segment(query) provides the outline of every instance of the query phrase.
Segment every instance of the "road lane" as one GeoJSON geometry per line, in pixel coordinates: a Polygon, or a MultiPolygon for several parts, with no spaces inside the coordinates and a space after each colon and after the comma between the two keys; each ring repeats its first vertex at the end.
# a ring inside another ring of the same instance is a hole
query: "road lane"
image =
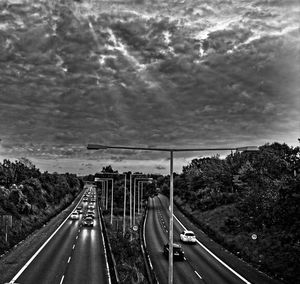
{"type": "Polygon", "coordinates": [[[108,283],[105,259],[103,243],[101,241],[101,234],[99,221],[98,216],[98,212],[99,211],[95,210],[96,214],[95,220],[95,224],[93,228],[87,227],[82,227],[77,241],[76,248],[73,253],[65,274],[64,283],[75,284],[90,283],[88,284],[99,283],[108,283]]]}
{"type": "MultiPolygon", "coordinates": [[[[96,225],[92,228],[88,228],[82,227],[81,222],[84,215],[80,214],[80,220],[72,220],[68,219],[29,265],[16,280],[15,282],[24,284],[41,283],[45,284],[84,283],[109,283],[105,256],[104,255],[104,249],[101,236],[101,228],[99,224],[97,208],[95,206],[96,218],[96,225]]],[[[87,202],[81,202],[84,211],[87,211],[87,202]]],[[[89,196],[89,201],[92,199],[89,196]]]]}
{"type": "MultiPolygon", "coordinates": [[[[149,208],[148,217],[146,223],[145,233],[147,247],[150,255],[151,261],[157,276],[160,283],[168,283],[168,262],[167,258],[163,254],[163,246],[168,240],[168,226],[166,222],[163,222],[163,216],[160,214],[163,210],[160,203],[157,198],[153,199],[149,199],[149,208]]],[[[189,262],[185,261],[174,261],[174,284],[178,284],[187,282],[192,284],[195,283],[204,283],[199,276],[195,272],[189,262]]]]}
{"type": "MultiPolygon", "coordinates": [[[[196,233],[197,239],[207,247],[207,246],[214,249],[213,253],[220,259],[224,258],[231,268],[236,272],[234,273],[227,268],[205,249],[198,244],[194,245],[181,243],[185,252],[186,260],[195,271],[197,273],[203,278],[204,283],[211,284],[216,283],[220,284],[243,283],[275,284],[279,282],[268,277],[264,274],[256,270],[252,267],[226,251],[220,246],[207,237],[203,232],[189,221],[175,206],[173,211],[176,215],[174,219],[174,242],[180,242],[179,234],[183,229],[182,225],[188,229],[192,230],[196,233]]],[[[160,202],[161,206],[156,204],[154,208],[158,209],[158,213],[167,225],[168,224],[169,216],[169,199],[164,196],[160,195],[154,199],[155,204],[160,202]]],[[[174,263],[174,279],[175,277],[175,269],[181,269],[180,267],[176,268],[174,263]]]]}
{"type": "MultiPolygon", "coordinates": [[[[186,257],[190,263],[195,269],[202,277],[207,284],[221,283],[228,284],[233,284],[250,283],[248,280],[244,281],[242,280],[226,268],[210,254],[199,245],[193,245],[181,243],[182,246],[185,252],[186,257]]],[[[180,233],[183,229],[174,217],[174,242],[180,243],[180,233]]],[[[169,204],[168,199],[160,197],[158,201],[162,204],[162,208],[168,208],[169,204]]],[[[169,214],[168,210],[162,210],[164,220],[166,223],[169,219],[169,214]]]]}
{"type": "Polygon", "coordinates": [[[18,278],[17,282],[22,284],[31,283],[41,283],[49,284],[54,283],[52,284],[60,283],[61,276],[63,275],[69,255],[69,253],[72,249],[72,246],[76,238],[76,234],[78,230],[79,226],[79,221],[66,220],[66,222],[51,240],[37,256],[33,261],[18,278]]]}

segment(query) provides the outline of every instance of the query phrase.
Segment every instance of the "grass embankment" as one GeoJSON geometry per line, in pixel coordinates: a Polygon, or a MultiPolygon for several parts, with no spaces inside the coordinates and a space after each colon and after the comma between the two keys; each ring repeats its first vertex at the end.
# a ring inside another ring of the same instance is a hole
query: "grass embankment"
{"type": "MultiPolygon", "coordinates": [[[[123,224],[123,217],[115,217],[112,226],[110,223],[110,217],[108,213],[104,211],[104,218],[106,225],[108,235],[112,250],[115,260],[119,278],[120,283],[124,284],[129,283],[127,284],[137,283],[135,284],[149,283],[147,279],[142,252],[141,250],[139,236],[138,232],[132,232],[132,241],[130,238],[130,233],[129,226],[126,226],[126,233],[124,238],[123,235],[122,228],[123,224]]],[[[136,220],[138,225],[143,225],[140,224],[141,216],[138,216],[136,220]]],[[[129,219],[127,219],[125,223],[129,224],[129,219]]]]}
{"type": "Polygon", "coordinates": [[[285,283],[299,283],[300,279],[299,266],[299,258],[300,246],[296,247],[290,245],[283,240],[288,238],[288,236],[283,236],[284,232],[279,232],[274,228],[267,228],[257,231],[246,230],[237,226],[237,222],[240,211],[236,208],[236,204],[224,205],[211,210],[204,211],[196,210],[192,211],[189,205],[185,203],[179,198],[175,197],[176,204],[180,210],[204,231],[210,237],[236,255],[240,258],[251,264],[255,267],[273,277],[285,283]]]}
{"type": "Polygon", "coordinates": [[[13,277],[21,268],[28,260],[33,254],[51,235],[57,228],[61,223],[70,213],[72,211],[79,200],[82,194],[80,194],[73,200],[63,200],[61,206],[58,205],[52,208],[47,209],[48,214],[40,216],[32,216],[24,218],[22,220],[21,228],[26,228],[30,233],[30,229],[32,233],[28,235],[23,230],[24,237],[22,241],[8,251],[0,259],[0,283],[5,283],[10,281],[13,277]]]}

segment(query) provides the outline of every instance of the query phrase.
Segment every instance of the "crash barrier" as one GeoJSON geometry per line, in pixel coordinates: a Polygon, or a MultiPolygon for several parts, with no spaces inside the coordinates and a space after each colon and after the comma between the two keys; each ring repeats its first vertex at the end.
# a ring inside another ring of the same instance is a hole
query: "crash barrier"
{"type": "Polygon", "coordinates": [[[158,281],[151,262],[149,254],[147,248],[145,238],[145,229],[148,211],[148,204],[146,204],[146,211],[145,209],[140,224],[143,224],[143,226],[140,226],[139,229],[139,239],[142,252],[145,266],[148,280],[150,284],[156,284],[160,283],[158,281]]]}
{"type": "Polygon", "coordinates": [[[102,212],[100,205],[100,202],[98,202],[98,207],[100,215],[100,220],[102,227],[105,245],[105,246],[107,249],[107,256],[109,267],[111,279],[111,282],[116,284],[120,283],[120,282],[116,266],[116,263],[114,257],[108,237],[107,230],[104,220],[102,212]]]}

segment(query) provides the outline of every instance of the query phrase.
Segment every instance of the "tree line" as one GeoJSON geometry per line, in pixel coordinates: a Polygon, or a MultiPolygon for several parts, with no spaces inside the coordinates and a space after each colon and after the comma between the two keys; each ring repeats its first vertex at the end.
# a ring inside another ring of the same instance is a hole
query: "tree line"
{"type": "Polygon", "coordinates": [[[22,158],[13,162],[7,159],[0,163],[0,229],[1,233],[0,238],[0,254],[23,239],[35,229],[40,227],[52,217],[57,214],[63,209],[70,204],[83,188],[83,181],[74,174],[67,173],[65,174],[42,172],[29,160],[25,158],[22,158]],[[4,232],[3,219],[1,215],[11,215],[13,220],[13,225],[9,232],[9,242],[4,241],[4,232]]]}
{"type": "MultiPolygon", "coordinates": [[[[224,226],[219,230],[210,225],[206,227],[208,233],[214,236],[218,236],[217,240],[232,250],[241,253],[246,247],[242,248],[235,239],[239,236],[247,236],[254,232],[259,235],[260,241],[251,249],[242,256],[249,261],[253,260],[263,270],[283,279],[287,279],[287,283],[296,283],[291,281],[300,280],[298,257],[300,253],[300,176],[299,172],[300,164],[300,152],[299,147],[291,147],[285,144],[274,143],[261,146],[257,152],[240,152],[232,153],[223,159],[218,156],[194,159],[187,165],[183,167],[182,173],[174,175],[174,200],[179,200],[182,206],[189,209],[190,216],[203,213],[208,214],[222,208],[224,226]],[[253,257],[257,249],[257,258],[253,257]],[[227,208],[229,212],[226,216],[227,208]]],[[[158,184],[165,195],[169,195],[169,176],[158,177],[158,184]]]]}

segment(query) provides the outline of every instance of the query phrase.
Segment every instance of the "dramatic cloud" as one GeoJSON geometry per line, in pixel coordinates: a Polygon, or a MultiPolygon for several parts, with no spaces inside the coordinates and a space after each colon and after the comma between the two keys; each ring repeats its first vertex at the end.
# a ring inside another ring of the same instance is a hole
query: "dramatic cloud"
{"type": "MultiPolygon", "coordinates": [[[[143,5],[132,2],[125,4],[104,4],[97,1],[44,1],[7,0],[0,3],[0,108],[1,157],[30,157],[45,167],[55,168],[55,158],[60,160],[62,169],[94,170],[93,160],[104,161],[128,170],[136,161],[143,160],[144,164],[156,170],[163,170],[168,167],[165,154],[136,151],[86,151],[87,143],[160,147],[211,147],[218,146],[257,145],[274,141],[296,144],[299,133],[300,49],[300,5],[298,1],[237,1],[220,0],[165,2],[144,1],[143,5]],[[77,160],[82,162],[71,167],[77,160]]],[[[183,153],[176,155],[182,164],[189,155],[183,153]]]]}

